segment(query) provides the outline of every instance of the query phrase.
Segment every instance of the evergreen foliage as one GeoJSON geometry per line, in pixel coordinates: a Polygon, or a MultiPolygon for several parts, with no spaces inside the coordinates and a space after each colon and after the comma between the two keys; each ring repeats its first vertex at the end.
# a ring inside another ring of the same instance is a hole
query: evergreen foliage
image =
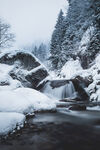
{"type": "Polygon", "coordinates": [[[50,59],[52,63],[54,69],[55,67],[57,70],[62,63],[62,58],[63,58],[62,55],[62,51],[61,47],[65,33],[64,18],[62,10],[60,10],[60,11],[57,22],[55,28],[54,32],[53,32],[51,41],[50,50],[51,55],[50,59]],[[60,55],[61,57],[59,57],[60,55]]]}
{"type": "Polygon", "coordinates": [[[69,0],[69,8],[66,17],[63,16],[63,14],[62,10],[60,11],[56,25],[54,31],[52,35],[51,42],[50,51],[51,55],[50,60],[51,60],[53,69],[59,69],[71,58],[77,59],[76,58],[77,56],[80,57],[81,63],[83,67],[83,68],[87,68],[91,62],[95,59],[96,54],[99,52],[100,48],[100,0],[69,0]]]}

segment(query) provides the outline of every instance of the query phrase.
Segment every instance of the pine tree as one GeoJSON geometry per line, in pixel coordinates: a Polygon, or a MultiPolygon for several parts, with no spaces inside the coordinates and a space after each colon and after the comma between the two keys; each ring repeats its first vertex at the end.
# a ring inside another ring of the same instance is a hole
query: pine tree
{"type": "Polygon", "coordinates": [[[38,49],[38,53],[39,53],[38,57],[41,61],[45,61],[47,53],[46,50],[46,45],[42,43],[41,43],[38,49]]]}
{"type": "Polygon", "coordinates": [[[87,68],[91,62],[95,59],[96,54],[100,51],[100,0],[68,0],[69,2],[69,6],[68,11],[66,17],[63,16],[63,12],[61,11],[60,11],[57,22],[55,28],[55,29],[52,35],[50,50],[51,55],[50,59],[52,63],[53,69],[60,69],[64,63],[65,64],[70,58],[72,58],[76,59],[78,55],[79,58],[80,56],[81,63],[83,68],[87,68]],[[89,35],[90,36],[87,35],[88,40],[83,40],[83,39],[84,35],[91,27],[93,30],[93,34],[89,35]],[[84,44],[82,45],[81,46],[82,41],[84,41],[84,44]],[[83,50],[85,49],[81,47],[86,47],[85,51],[83,50]]]}
{"type": "Polygon", "coordinates": [[[61,53],[62,55],[61,45],[63,41],[65,33],[64,23],[64,19],[63,12],[61,9],[60,11],[57,22],[55,28],[54,32],[53,32],[51,40],[50,51],[51,55],[49,59],[50,59],[52,63],[52,67],[55,69],[59,69],[59,67],[62,62],[61,53]]]}
{"type": "Polygon", "coordinates": [[[37,46],[35,46],[32,52],[38,59],[38,50],[37,46]]]}

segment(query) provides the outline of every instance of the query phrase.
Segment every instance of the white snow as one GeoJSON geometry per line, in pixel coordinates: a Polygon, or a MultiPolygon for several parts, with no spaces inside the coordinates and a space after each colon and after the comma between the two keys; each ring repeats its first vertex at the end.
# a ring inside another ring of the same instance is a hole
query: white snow
{"type": "Polygon", "coordinates": [[[18,89],[11,91],[1,91],[0,94],[0,111],[3,112],[16,112],[25,114],[29,114],[35,112],[33,111],[48,110],[55,109],[56,105],[54,100],[49,99],[48,97],[41,93],[33,89],[25,88],[18,88],[18,89]]]}
{"type": "Polygon", "coordinates": [[[87,107],[87,111],[88,110],[100,111],[100,106],[96,106],[92,107],[87,107]]]}
{"type": "Polygon", "coordinates": [[[8,134],[6,133],[13,131],[16,127],[16,123],[18,126],[23,125],[25,117],[23,116],[27,114],[30,115],[32,114],[33,115],[35,111],[41,111],[50,110],[54,110],[56,107],[56,101],[53,100],[49,98],[43,94],[35,90],[27,88],[19,88],[15,90],[4,90],[0,91],[0,134],[8,134]]]}
{"type": "Polygon", "coordinates": [[[100,53],[96,58],[93,65],[89,70],[90,70],[90,74],[91,74],[93,78],[93,82],[89,85],[88,90],[89,93],[91,93],[91,97],[90,98],[91,100],[100,101],[100,71],[99,73],[100,69],[100,53]]]}
{"type": "Polygon", "coordinates": [[[67,79],[70,79],[81,73],[83,70],[78,59],[76,60],[70,59],[72,60],[70,60],[67,62],[66,63],[63,67],[60,74],[61,74],[61,77],[63,77],[67,79]]]}
{"type": "MultiPolygon", "coordinates": [[[[25,120],[25,115],[28,114],[33,114],[37,111],[49,110],[53,110],[56,109],[56,105],[58,101],[52,98],[48,97],[49,95],[50,97],[49,92],[57,98],[57,94],[59,99],[62,95],[62,91],[67,88],[68,89],[67,94],[69,95],[76,92],[70,91],[70,89],[72,85],[70,83],[69,85],[60,87],[59,90],[56,88],[52,90],[50,86],[46,87],[44,94],[33,89],[27,88],[22,87],[20,81],[12,79],[9,74],[9,72],[15,68],[17,64],[12,65],[0,64],[0,135],[4,134],[8,134],[8,133],[13,131],[16,127],[18,125],[19,127],[22,126],[25,120]],[[5,83],[5,85],[1,84],[5,83]]],[[[100,101],[100,85],[97,83],[100,82],[100,72],[99,74],[100,66],[100,55],[98,55],[94,62],[94,64],[88,69],[84,70],[81,66],[79,59],[75,60],[72,59],[67,62],[63,67],[60,74],[62,79],[65,78],[68,80],[74,78],[78,75],[84,77],[82,78],[88,77],[91,75],[93,79],[93,81],[86,90],[90,93],[90,100],[100,101]]],[[[21,70],[23,75],[35,72],[39,69],[43,68],[43,65],[40,65],[40,66],[30,71],[25,70],[22,68],[21,70]]],[[[20,51],[16,51],[11,54],[9,54],[9,57],[11,57],[20,51]]],[[[87,109],[92,109],[99,110],[100,108],[100,107],[95,107],[97,108],[92,107],[94,108],[89,108],[87,109]]],[[[44,81],[50,79],[49,75],[44,81]]],[[[1,58],[3,54],[0,54],[1,58]]],[[[40,84],[43,82],[42,80],[40,84]]],[[[54,76],[50,77],[53,78],[53,77],[54,76]]],[[[20,70],[15,70],[18,71],[20,70]]]]}
{"type": "Polygon", "coordinates": [[[48,97],[44,94],[40,92],[33,89],[25,88],[20,88],[16,90],[15,89],[16,93],[19,93],[24,96],[31,105],[34,111],[49,110],[55,109],[56,107],[56,101],[53,100],[48,97]]]}
{"type": "Polygon", "coordinates": [[[92,36],[93,36],[94,28],[93,26],[90,26],[85,32],[83,35],[82,39],[80,43],[79,50],[77,51],[80,51],[83,55],[87,49],[89,43],[92,36]]]}
{"type": "Polygon", "coordinates": [[[15,80],[14,80],[10,77],[9,72],[16,66],[13,65],[9,66],[11,65],[1,64],[0,65],[0,91],[3,90],[10,90],[15,89],[22,86],[20,82],[21,81],[15,80]],[[4,86],[2,86],[3,83],[7,84],[4,86]]]}
{"type": "Polygon", "coordinates": [[[45,68],[41,65],[35,68],[30,71],[28,71],[28,74],[34,73],[40,69],[44,69],[45,68]]]}
{"type": "Polygon", "coordinates": [[[77,60],[72,60],[74,59],[69,60],[63,67],[60,74],[61,74],[61,78],[70,79],[77,77],[75,76],[80,76],[84,78],[87,78],[92,77],[93,81],[88,87],[86,90],[87,90],[87,91],[90,95],[90,100],[93,101],[100,101],[100,55],[99,53],[95,60],[92,64],[92,65],[89,69],[85,69],[85,71],[81,66],[80,62],[77,58],[77,60]]]}
{"type": "MultiPolygon", "coordinates": [[[[5,135],[13,131],[16,127],[18,124],[18,129],[22,126],[25,120],[25,115],[29,115],[34,114],[35,111],[41,111],[50,110],[54,110],[56,107],[56,102],[45,95],[33,89],[23,87],[20,81],[13,79],[9,74],[9,72],[16,68],[16,65],[19,65],[17,61],[14,65],[0,64],[0,135],[5,135]]],[[[43,68],[43,65],[40,65],[40,66],[30,71],[25,70],[22,68],[21,70],[24,75],[27,74],[32,73],[38,70],[39,69],[43,68]]],[[[17,53],[18,51],[14,52],[13,52],[11,56],[9,53],[9,57],[11,57],[17,53]]],[[[4,54],[0,54],[0,58],[1,57],[5,54],[3,53],[4,54]]],[[[15,71],[19,71],[18,69],[15,71]]]]}
{"type": "Polygon", "coordinates": [[[0,64],[0,82],[4,82],[9,83],[10,77],[8,73],[12,70],[12,66],[11,66],[4,64],[0,64]]]}
{"type": "Polygon", "coordinates": [[[39,61],[38,58],[35,57],[31,52],[24,50],[6,50],[4,53],[4,50],[1,54],[0,52],[0,58],[6,55],[5,54],[9,55],[8,56],[8,58],[12,58],[13,56],[18,54],[19,53],[29,54],[30,55],[36,59],[36,61],[40,62],[39,61]]]}
{"type": "Polygon", "coordinates": [[[47,69],[44,65],[35,55],[30,52],[26,50],[6,50],[4,53],[4,50],[1,54],[0,52],[0,58],[1,58],[6,55],[4,54],[7,54],[7,57],[10,58],[11,58],[19,53],[22,53],[27,55],[27,54],[31,56],[38,62],[41,64],[41,68],[42,67],[47,70],[47,69]]]}
{"type": "Polygon", "coordinates": [[[21,126],[22,128],[25,120],[25,116],[22,114],[16,113],[12,113],[0,112],[0,135],[5,135],[9,133],[10,132],[14,131],[15,128],[20,129],[21,126]]]}

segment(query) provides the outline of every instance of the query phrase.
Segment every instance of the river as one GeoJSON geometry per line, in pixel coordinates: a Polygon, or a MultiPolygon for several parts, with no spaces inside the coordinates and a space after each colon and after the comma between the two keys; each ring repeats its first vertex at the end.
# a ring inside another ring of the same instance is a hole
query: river
{"type": "Polygon", "coordinates": [[[35,117],[26,119],[28,120],[24,128],[14,134],[10,135],[6,140],[2,139],[0,142],[0,150],[99,150],[100,148],[100,112],[98,111],[75,111],[77,112],[71,111],[66,111],[62,109],[63,110],[58,110],[58,112],[52,113],[47,112],[45,113],[37,113],[35,117]]]}

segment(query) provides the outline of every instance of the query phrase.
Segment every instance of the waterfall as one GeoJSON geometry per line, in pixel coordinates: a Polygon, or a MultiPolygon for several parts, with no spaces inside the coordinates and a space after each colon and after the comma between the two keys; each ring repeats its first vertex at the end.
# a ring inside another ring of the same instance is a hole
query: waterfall
{"type": "Polygon", "coordinates": [[[63,87],[62,95],[61,98],[64,98],[73,97],[75,93],[75,89],[73,84],[71,80],[70,82],[63,87]]]}
{"type": "Polygon", "coordinates": [[[67,83],[65,85],[53,88],[50,83],[50,80],[49,83],[48,81],[42,90],[42,92],[52,98],[53,97],[60,100],[60,99],[69,98],[75,97],[76,95],[75,89],[73,84],[72,81],[70,81],[67,83]]]}

